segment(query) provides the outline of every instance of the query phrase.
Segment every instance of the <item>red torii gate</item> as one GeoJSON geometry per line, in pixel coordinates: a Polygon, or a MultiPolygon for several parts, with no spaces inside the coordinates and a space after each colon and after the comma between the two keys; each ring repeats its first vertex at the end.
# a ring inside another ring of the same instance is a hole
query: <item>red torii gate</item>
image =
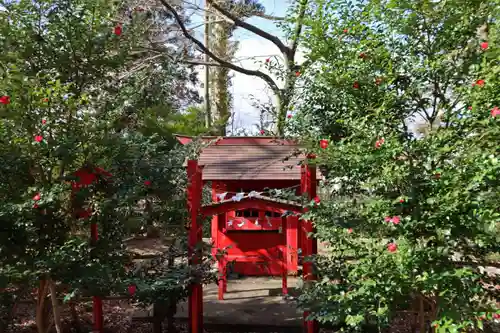
{"type": "MultiPolygon", "coordinates": [[[[79,192],[81,188],[86,187],[96,182],[99,178],[104,176],[108,178],[107,180],[111,179],[112,174],[99,167],[88,165],[77,170],[73,175],[77,179],[71,182],[72,188],[72,195],[73,197],[79,192]]],[[[93,331],[101,333],[103,330],[104,323],[102,298],[97,296],[93,296],[93,331]]],[[[84,210],[80,207],[75,207],[75,211],[74,214],[76,219],[85,219],[91,216],[92,212],[91,208],[84,210]]],[[[98,241],[98,225],[95,223],[91,223],[90,230],[91,242],[94,243],[98,241]]]]}
{"type": "MultiPolygon", "coordinates": [[[[277,201],[272,201],[259,197],[246,198],[236,202],[229,200],[201,207],[201,198],[203,185],[202,174],[202,169],[197,160],[188,160],[187,167],[188,186],[187,190],[188,198],[188,206],[191,223],[188,238],[190,265],[197,265],[201,260],[201,252],[195,252],[196,245],[202,242],[202,223],[200,223],[200,216],[207,216],[217,214],[223,214],[229,211],[250,208],[262,209],[282,213],[287,211],[300,214],[308,210],[299,205],[277,201]]],[[[195,282],[189,288],[188,310],[189,314],[189,332],[194,333],[203,333],[203,289],[201,283],[195,282]]],[[[316,197],[316,167],[304,163],[301,167],[301,194],[307,194],[309,201],[316,197]]],[[[317,240],[306,236],[314,230],[311,221],[303,221],[302,226],[299,230],[300,236],[303,240],[303,253],[304,257],[317,254],[317,240]]],[[[318,322],[305,320],[310,313],[304,312],[304,331],[308,333],[315,333],[319,332],[318,322]]],[[[315,280],[312,263],[304,261],[303,268],[304,280],[315,280]]],[[[287,275],[286,260],[284,260],[283,290],[286,294],[286,279],[287,275]]],[[[225,291],[225,277],[219,281],[219,295],[225,291]]],[[[286,220],[282,225],[286,227],[286,220]]]]}

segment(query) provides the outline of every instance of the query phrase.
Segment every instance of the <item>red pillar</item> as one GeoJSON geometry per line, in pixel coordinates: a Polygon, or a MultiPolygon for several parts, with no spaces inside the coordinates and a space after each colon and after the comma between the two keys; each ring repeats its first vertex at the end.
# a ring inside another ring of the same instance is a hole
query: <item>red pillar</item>
{"type": "MultiPolygon", "coordinates": [[[[215,258],[218,252],[219,254],[221,249],[221,244],[223,244],[224,237],[224,233],[223,231],[226,226],[227,214],[223,213],[224,214],[213,215],[211,223],[211,235],[213,242],[212,254],[215,258]]],[[[224,300],[224,294],[227,290],[226,267],[226,259],[224,255],[218,258],[218,300],[224,300]]],[[[215,180],[212,184],[212,200],[215,202],[219,201],[217,195],[227,190],[227,185],[221,182],[215,182],[215,180]]]]}
{"type": "MultiPolygon", "coordinates": [[[[211,225],[211,238],[213,243],[212,254],[215,257],[217,253],[217,249],[219,248],[218,231],[218,219],[219,221],[218,215],[214,215],[212,216],[211,225]]],[[[220,190],[220,186],[219,182],[213,181],[212,184],[212,199],[213,203],[218,201],[217,195],[220,190]]]]}
{"type": "MultiPolygon", "coordinates": [[[[304,258],[306,250],[307,243],[306,230],[306,226],[303,220],[300,220],[298,224],[298,233],[299,245],[301,249],[301,253],[300,256],[302,264],[302,276],[304,276],[304,258]]],[[[308,194],[308,184],[307,169],[305,164],[301,164],[301,195],[308,194]]],[[[309,198],[309,195],[306,196],[309,198]]]]}
{"type": "MultiPolygon", "coordinates": [[[[301,172],[301,191],[303,194],[307,194],[307,199],[312,200],[316,195],[316,167],[309,165],[302,165],[301,172]]],[[[303,228],[301,230],[303,237],[302,250],[304,258],[317,254],[317,241],[315,238],[306,236],[311,232],[314,232],[313,224],[309,221],[302,221],[303,228]]],[[[309,321],[305,319],[309,316],[309,312],[305,311],[304,314],[304,330],[308,333],[319,333],[319,326],[317,321],[309,321]]],[[[311,262],[305,262],[303,259],[303,277],[305,282],[315,280],[316,278],[313,271],[313,266],[311,262]]]]}
{"type": "MultiPolygon", "coordinates": [[[[219,258],[218,263],[218,297],[219,301],[224,299],[224,293],[227,292],[227,262],[226,253],[219,258]]],[[[225,237],[224,232],[226,227],[226,223],[227,213],[222,214],[218,215],[217,224],[218,241],[217,248],[221,253],[223,249],[221,246],[225,237]]]]}
{"type": "MultiPolygon", "coordinates": [[[[93,296],[93,331],[97,333],[103,333],[103,322],[104,324],[103,315],[103,308],[102,299],[97,296],[93,296]]],[[[98,237],[98,225],[95,223],[91,223],[91,239],[92,243],[96,244],[98,237]]]]}
{"type": "Polygon", "coordinates": [[[281,260],[282,274],[282,293],[284,296],[288,294],[287,280],[288,270],[288,241],[287,243],[288,236],[287,238],[288,221],[289,217],[282,217],[282,234],[284,239],[284,243],[281,260]]]}
{"type": "Polygon", "coordinates": [[[288,273],[295,275],[298,269],[298,255],[297,251],[299,246],[298,243],[298,235],[300,234],[298,231],[298,216],[289,216],[287,222],[286,235],[287,255],[287,259],[288,273]]]}
{"type": "MultiPolygon", "coordinates": [[[[197,160],[189,160],[187,164],[188,188],[188,206],[191,223],[188,238],[188,254],[190,264],[194,266],[201,262],[200,252],[196,251],[196,247],[202,240],[202,225],[199,220],[202,190],[202,172],[197,160]]],[[[188,309],[189,307],[189,332],[194,333],[203,333],[203,291],[201,282],[196,282],[190,285],[189,290],[188,309]]]]}

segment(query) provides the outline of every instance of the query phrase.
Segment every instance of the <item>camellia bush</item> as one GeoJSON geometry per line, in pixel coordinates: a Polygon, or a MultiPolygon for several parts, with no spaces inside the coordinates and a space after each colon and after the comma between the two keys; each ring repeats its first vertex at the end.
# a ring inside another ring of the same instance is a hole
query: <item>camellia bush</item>
{"type": "Polygon", "coordinates": [[[496,301],[499,294],[498,262],[491,262],[492,254],[499,253],[500,229],[500,160],[500,94],[499,7],[496,1],[343,1],[317,0],[310,3],[303,41],[310,65],[301,79],[303,86],[296,97],[297,113],[289,128],[290,133],[302,140],[317,157],[309,162],[317,164],[325,173],[321,203],[306,216],[315,222],[318,240],[328,244],[327,249],[315,258],[318,280],[306,289],[300,300],[301,306],[311,311],[311,317],[321,322],[345,323],[348,330],[357,331],[368,325],[371,331],[383,330],[402,317],[417,331],[456,332],[483,328],[483,322],[498,318],[500,314],[496,301]]]}
{"type": "MultiPolygon", "coordinates": [[[[204,278],[203,272],[194,276],[185,263],[172,263],[153,278],[126,270],[126,265],[131,261],[122,240],[128,236],[127,221],[138,220],[144,225],[158,225],[171,228],[166,233],[184,236],[186,174],[182,165],[185,159],[185,149],[176,147],[174,138],[151,119],[140,117],[150,108],[173,110],[180,103],[174,93],[182,79],[183,71],[172,64],[161,62],[152,67],[141,61],[138,69],[139,54],[148,55],[140,46],[148,16],[141,11],[131,10],[125,21],[116,19],[124,9],[109,1],[62,1],[19,1],[6,3],[0,12],[0,83],[0,290],[2,330],[10,322],[18,300],[34,296],[37,304],[37,328],[39,333],[47,332],[53,323],[60,327],[59,308],[56,298],[47,299],[47,294],[64,296],[65,301],[78,301],[78,296],[100,296],[129,293],[143,302],[169,301],[170,296],[177,301],[186,295],[186,288],[194,278],[204,278]],[[90,224],[98,225],[98,241],[90,241],[90,224]],[[87,187],[77,185],[92,178],[87,187]]],[[[188,258],[182,246],[171,255],[188,258]]]]}

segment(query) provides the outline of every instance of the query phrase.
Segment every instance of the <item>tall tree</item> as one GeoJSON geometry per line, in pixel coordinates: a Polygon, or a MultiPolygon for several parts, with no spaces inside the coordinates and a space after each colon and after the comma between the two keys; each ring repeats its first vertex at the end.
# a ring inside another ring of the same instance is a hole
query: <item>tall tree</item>
{"type": "MultiPolygon", "coordinates": [[[[37,328],[40,333],[49,331],[50,323],[46,298],[49,289],[62,283],[70,288],[69,299],[79,293],[86,295],[105,295],[113,292],[122,293],[130,280],[137,278],[126,274],[124,265],[129,259],[124,251],[125,221],[135,218],[176,223],[176,227],[168,231],[185,233],[182,222],[185,211],[182,184],[184,180],[184,150],[172,149],[172,142],[144,130],[145,116],[141,113],[156,108],[174,112],[183,102],[183,97],[176,93],[180,81],[189,86],[178,65],[167,59],[153,65],[146,61],[149,56],[135,52],[142,47],[147,19],[139,12],[117,21],[120,11],[114,2],[102,0],[24,0],[4,2],[0,15],[0,48],[7,51],[0,53],[0,286],[2,291],[0,319],[14,307],[2,302],[38,287],[37,328]],[[77,181],[84,182],[85,178],[77,170],[95,171],[95,183],[78,191],[77,181]],[[99,228],[99,240],[89,245],[89,223],[96,223],[99,228]],[[141,211],[137,204],[141,199],[152,203],[146,211],[141,211]],[[77,218],[86,211],[87,219],[77,218]],[[137,69],[139,60],[144,66],[137,69]]],[[[191,277],[174,267],[154,281],[141,281],[146,300],[185,295],[185,284],[172,286],[170,273],[187,283],[191,277]],[[156,284],[152,289],[148,282],[156,284]]],[[[54,316],[57,319],[57,299],[52,297],[54,316]]]]}
{"type": "Polygon", "coordinates": [[[305,41],[314,70],[304,77],[306,84],[298,98],[300,111],[294,134],[305,142],[318,158],[308,161],[327,168],[321,203],[313,206],[308,217],[315,221],[319,240],[331,244],[325,253],[314,258],[319,278],[302,296],[301,303],[318,320],[346,324],[350,331],[360,331],[364,325],[370,325],[369,331],[382,331],[397,318],[408,316],[414,332],[455,332],[482,329],[484,320],[499,317],[498,292],[489,286],[499,285],[499,276],[488,275],[483,268],[500,264],[488,261],[488,253],[497,252],[500,238],[498,200],[500,185],[499,171],[500,119],[498,2],[494,1],[478,1],[374,0],[358,2],[353,6],[351,1],[317,0],[307,19],[305,41]],[[425,135],[416,135],[416,125],[425,123],[425,135]],[[488,34],[476,32],[487,26],[488,34]]]}
{"type": "MultiPolygon", "coordinates": [[[[231,84],[230,69],[223,67],[212,67],[210,72],[211,76],[211,82],[210,86],[212,91],[211,98],[212,110],[214,110],[213,116],[219,135],[225,135],[227,124],[231,114],[232,102],[232,97],[229,90],[231,84]]],[[[210,35],[211,33],[209,48],[219,57],[229,62],[233,59],[238,47],[238,43],[231,40],[233,36],[236,26],[224,20],[220,19],[210,23],[210,35]]],[[[253,0],[234,1],[236,0],[223,0],[216,3],[235,14],[240,19],[254,15],[259,14],[264,12],[264,7],[253,0]]]]}
{"type": "MultiPolygon", "coordinates": [[[[167,0],[159,0],[168,11],[172,14],[185,38],[195,45],[203,54],[207,54],[213,61],[208,63],[194,59],[185,59],[184,61],[191,64],[215,67],[220,67],[235,71],[244,74],[258,77],[265,81],[274,93],[277,101],[274,109],[275,121],[275,133],[280,136],[285,135],[285,126],[287,115],[292,97],[295,89],[295,84],[302,68],[307,67],[307,64],[298,65],[295,60],[298,45],[302,31],[303,21],[306,11],[308,0],[301,0],[292,6],[291,11],[293,13],[286,22],[290,25],[289,34],[290,45],[288,45],[277,37],[256,26],[249,23],[236,12],[234,8],[226,8],[220,3],[214,0],[207,0],[210,5],[214,10],[214,16],[219,18],[225,20],[236,28],[242,28],[273,43],[279,50],[283,58],[283,64],[284,68],[279,68],[274,67],[274,72],[285,82],[281,88],[277,80],[273,79],[270,74],[260,70],[252,70],[244,68],[220,56],[212,49],[206,46],[198,39],[194,36],[180,14],[175,4],[167,0]]],[[[269,16],[263,13],[256,13],[256,15],[266,18],[283,21],[285,19],[269,16]]],[[[162,52],[161,48],[157,50],[162,52]]]]}
{"type": "MultiPolygon", "coordinates": [[[[138,71],[151,70],[150,74],[153,78],[165,62],[171,63],[187,57],[193,57],[194,48],[178,32],[175,21],[170,13],[162,7],[158,5],[156,0],[139,0],[133,1],[125,0],[120,2],[119,13],[114,17],[114,21],[120,24],[136,23],[142,25],[142,29],[136,37],[137,42],[132,53],[134,61],[119,77],[124,79],[138,71]],[[160,45],[164,51],[161,55],[153,50],[160,45]]],[[[195,85],[198,83],[197,74],[193,67],[180,63],[170,77],[171,95],[170,102],[176,102],[171,106],[175,109],[182,109],[201,101],[195,85]]],[[[189,19],[185,12],[184,6],[178,5],[178,12],[184,21],[189,23],[189,19]]]]}

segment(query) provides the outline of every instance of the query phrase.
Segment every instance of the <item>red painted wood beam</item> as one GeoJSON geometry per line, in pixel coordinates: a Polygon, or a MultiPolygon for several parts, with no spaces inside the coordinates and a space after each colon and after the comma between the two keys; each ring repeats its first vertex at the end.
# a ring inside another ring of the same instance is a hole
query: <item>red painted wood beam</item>
{"type": "Polygon", "coordinates": [[[295,213],[301,213],[303,208],[299,205],[288,204],[279,202],[269,201],[263,199],[257,198],[249,198],[245,197],[238,202],[236,201],[228,201],[217,203],[207,206],[202,207],[201,212],[203,216],[208,216],[225,213],[229,211],[234,211],[238,210],[251,209],[261,210],[275,212],[282,214],[287,211],[295,213]]]}
{"type": "MultiPolygon", "coordinates": [[[[302,193],[307,195],[307,199],[312,200],[317,195],[316,190],[317,190],[316,167],[309,165],[303,165],[301,171],[301,185],[302,193]]],[[[310,233],[315,231],[311,221],[303,221],[304,228],[303,233],[303,254],[304,258],[317,254],[317,241],[315,238],[306,236],[310,233]]],[[[319,333],[319,325],[317,321],[305,319],[309,316],[309,311],[305,311],[303,316],[304,320],[304,328],[307,333],[319,333]]],[[[303,277],[306,282],[311,281],[316,279],[313,269],[313,264],[310,262],[303,261],[303,277]]]]}
{"type": "Polygon", "coordinates": [[[298,216],[288,216],[287,221],[286,235],[287,255],[287,265],[288,273],[295,275],[298,269],[298,252],[297,254],[298,246],[298,231],[299,225],[298,216]]]}
{"type": "MultiPolygon", "coordinates": [[[[211,237],[213,245],[212,252],[212,256],[216,257],[217,252],[218,247],[219,249],[218,232],[219,228],[218,224],[219,220],[219,216],[218,215],[214,215],[212,216],[211,225],[211,237]]],[[[218,182],[214,181],[213,183],[212,181],[212,201],[216,202],[218,198],[217,197],[218,192],[221,191],[223,185],[222,182],[218,182]]]]}
{"type": "MultiPolygon", "coordinates": [[[[303,266],[304,263],[304,258],[306,250],[307,242],[306,231],[306,227],[304,221],[299,221],[298,226],[298,234],[299,242],[301,250],[300,258],[303,266]]],[[[307,169],[305,164],[301,164],[301,182],[300,191],[301,195],[305,195],[309,198],[307,169]]],[[[304,275],[304,270],[302,270],[302,275],[304,275]]],[[[304,208],[304,212],[308,211],[304,208]]]]}
{"type": "Polygon", "coordinates": [[[290,220],[290,216],[286,216],[288,217],[282,217],[282,233],[284,240],[284,244],[283,251],[282,255],[280,259],[282,267],[282,292],[283,296],[288,295],[287,277],[288,275],[288,253],[287,249],[289,245],[287,241],[287,235],[288,223],[290,220]]]}
{"type": "MultiPolygon", "coordinates": [[[[189,160],[187,164],[188,187],[187,191],[188,201],[188,206],[191,223],[188,238],[188,255],[190,265],[195,266],[201,262],[200,253],[196,248],[198,244],[202,241],[202,225],[199,221],[203,181],[202,180],[202,172],[198,164],[197,160],[189,160]]],[[[203,290],[200,282],[194,282],[189,287],[189,296],[188,300],[189,316],[189,332],[194,333],[203,333],[203,290]]]]}

